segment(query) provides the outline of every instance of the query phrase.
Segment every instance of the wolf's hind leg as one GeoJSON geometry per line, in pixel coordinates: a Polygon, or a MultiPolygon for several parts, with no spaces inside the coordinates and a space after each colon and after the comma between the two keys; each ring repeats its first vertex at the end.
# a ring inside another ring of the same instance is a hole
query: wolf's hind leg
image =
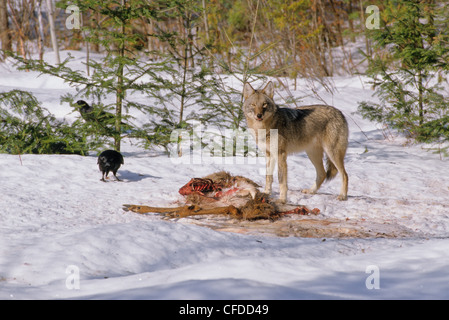
{"type": "MultiPolygon", "coordinates": [[[[344,163],[344,159],[346,151],[346,150],[347,149],[343,148],[339,150],[329,150],[328,157],[329,159],[338,171],[338,173],[340,173],[342,179],[342,183],[340,193],[337,199],[342,201],[347,200],[348,186],[348,175],[345,169],[344,163]]],[[[332,175],[328,178],[332,179],[332,175]]]]}
{"type": "Polygon", "coordinates": [[[342,157],[337,158],[335,162],[334,163],[338,170],[342,178],[342,183],[340,193],[337,199],[343,201],[347,200],[348,186],[348,175],[345,169],[344,164],[344,156],[340,156],[342,157]]]}
{"type": "Polygon", "coordinates": [[[325,179],[326,175],[326,174],[323,163],[323,149],[321,148],[314,148],[306,151],[307,154],[309,158],[314,166],[316,170],[316,180],[314,185],[309,189],[307,189],[303,190],[303,193],[310,194],[315,194],[322,184],[325,179]]]}

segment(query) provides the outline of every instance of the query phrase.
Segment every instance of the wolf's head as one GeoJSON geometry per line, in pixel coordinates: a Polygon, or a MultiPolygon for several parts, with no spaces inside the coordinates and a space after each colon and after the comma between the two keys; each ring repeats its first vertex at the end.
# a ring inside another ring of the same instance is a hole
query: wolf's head
{"type": "Polygon", "coordinates": [[[245,84],[243,92],[244,101],[243,106],[243,110],[246,117],[248,121],[255,122],[261,122],[269,120],[273,116],[277,110],[277,105],[273,102],[274,90],[274,86],[271,81],[261,90],[256,90],[248,83],[245,84]]]}

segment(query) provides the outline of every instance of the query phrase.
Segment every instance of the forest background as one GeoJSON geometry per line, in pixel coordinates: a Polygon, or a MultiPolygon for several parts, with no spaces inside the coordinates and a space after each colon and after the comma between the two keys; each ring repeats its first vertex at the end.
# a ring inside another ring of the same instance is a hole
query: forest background
{"type": "Polygon", "coordinates": [[[241,108],[241,92],[228,86],[220,75],[232,76],[243,84],[269,77],[276,80],[276,86],[286,92],[281,105],[297,104],[288,92],[297,89],[296,79],[309,79],[312,95],[316,82],[332,91],[332,77],[344,75],[364,75],[369,77],[381,103],[361,102],[359,110],[364,116],[404,132],[414,141],[440,143],[439,151],[446,152],[449,139],[449,122],[447,80],[449,68],[449,52],[448,1],[426,0],[398,1],[352,0],[211,0],[110,0],[104,1],[0,0],[0,59],[14,61],[23,71],[34,70],[61,78],[77,88],[77,94],[62,95],[61,101],[70,103],[77,110],[75,101],[82,98],[94,102],[96,121],[86,121],[82,118],[70,124],[55,118],[29,93],[16,90],[0,93],[0,151],[11,153],[74,153],[83,154],[109,144],[119,151],[122,138],[130,136],[141,140],[146,147],[168,146],[173,129],[191,129],[191,119],[228,129],[240,130],[244,126],[241,108]],[[60,61],[59,50],[86,50],[86,70],[71,70],[70,58],[60,61]],[[153,116],[144,126],[134,126],[130,108],[153,116]],[[131,100],[129,95],[134,92],[156,99],[159,103],[148,105],[131,100]],[[46,64],[44,57],[48,51],[56,54],[57,65],[46,64]],[[101,54],[102,60],[90,59],[91,54],[101,54]],[[114,101],[105,102],[105,97],[115,96],[114,101]],[[101,118],[105,111],[113,117],[101,118]]]}

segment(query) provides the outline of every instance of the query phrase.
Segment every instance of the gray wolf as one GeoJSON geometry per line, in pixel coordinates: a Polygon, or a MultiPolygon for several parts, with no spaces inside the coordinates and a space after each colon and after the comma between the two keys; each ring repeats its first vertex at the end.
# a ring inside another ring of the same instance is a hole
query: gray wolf
{"type": "Polygon", "coordinates": [[[261,90],[255,90],[249,83],[245,84],[243,91],[243,111],[249,128],[254,136],[257,145],[265,152],[267,165],[265,193],[270,194],[272,189],[273,175],[276,158],[278,159],[278,176],[280,188],[280,194],[279,201],[285,204],[287,196],[287,155],[298,152],[305,151],[316,170],[316,182],[310,189],[303,190],[304,193],[315,194],[325,180],[331,180],[339,172],[343,180],[338,200],[347,200],[348,184],[348,177],[344,164],[344,160],[348,144],[348,137],[349,133],[347,121],[341,111],[331,106],[321,105],[313,105],[300,107],[295,109],[281,108],[274,102],[274,84],[270,82],[261,90]],[[327,170],[324,169],[323,160],[323,154],[327,154],[327,170]],[[273,146],[276,146],[273,140],[277,138],[277,152],[273,146]]]}

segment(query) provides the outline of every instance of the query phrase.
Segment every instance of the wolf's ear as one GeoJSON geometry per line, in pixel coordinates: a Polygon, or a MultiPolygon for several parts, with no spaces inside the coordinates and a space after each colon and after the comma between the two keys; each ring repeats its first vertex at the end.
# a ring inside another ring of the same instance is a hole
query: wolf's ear
{"type": "Polygon", "coordinates": [[[262,93],[266,94],[270,99],[273,99],[274,95],[274,86],[272,82],[270,82],[272,81],[268,82],[264,89],[263,88],[262,93]]]}
{"type": "Polygon", "coordinates": [[[243,90],[243,94],[244,100],[245,100],[252,95],[255,91],[252,86],[248,83],[247,82],[244,86],[243,90]]]}

